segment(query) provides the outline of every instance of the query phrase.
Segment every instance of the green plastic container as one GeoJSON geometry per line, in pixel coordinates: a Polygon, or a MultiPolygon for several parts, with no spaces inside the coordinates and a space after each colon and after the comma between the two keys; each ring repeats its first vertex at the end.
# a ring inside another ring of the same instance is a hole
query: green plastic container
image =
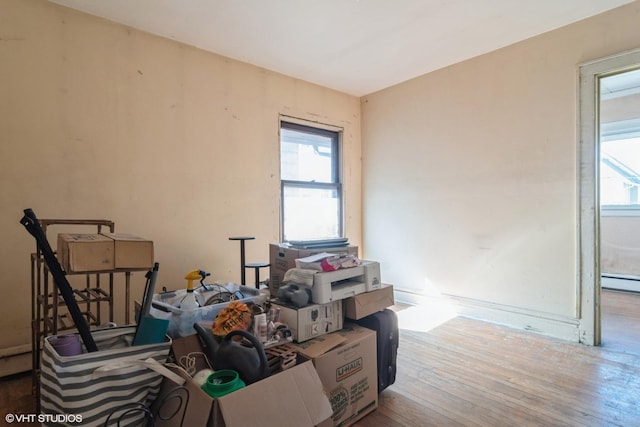
{"type": "Polygon", "coordinates": [[[219,370],[210,375],[201,387],[208,395],[215,398],[223,396],[237,390],[245,387],[245,384],[239,376],[237,372],[233,370],[219,370]]]}

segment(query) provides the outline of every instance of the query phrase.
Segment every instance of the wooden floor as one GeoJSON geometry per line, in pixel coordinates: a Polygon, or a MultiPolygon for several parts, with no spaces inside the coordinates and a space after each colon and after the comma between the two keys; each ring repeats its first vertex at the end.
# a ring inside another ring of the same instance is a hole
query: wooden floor
{"type": "MultiPolygon", "coordinates": [[[[514,330],[497,325],[456,317],[444,310],[438,311],[432,323],[413,319],[411,309],[398,311],[401,329],[396,382],[380,394],[379,408],[356,424],[363,427],[384,426],[518,426],[640,426],[640,295],[603,291],[603,346],[590,347],[514,330]]],[[[34,403],[31,393],[31,375],[0,380],[0,420],[7,413],[34,413],[34,403]]]]}
{"type": "MultiPolygon", "coordinates": [[[[386,426],[640,426],[640,296],[633,294],[603,291],[603,346],[589,347],[486,323],[457,317],[427,332],[413,331],[409,321],[401,329],[396,383],[380,394],[379,409],[356,424],[363,427],[386,426]]],[[[398,312],[401,324],[404,313],[398,312]]]]}

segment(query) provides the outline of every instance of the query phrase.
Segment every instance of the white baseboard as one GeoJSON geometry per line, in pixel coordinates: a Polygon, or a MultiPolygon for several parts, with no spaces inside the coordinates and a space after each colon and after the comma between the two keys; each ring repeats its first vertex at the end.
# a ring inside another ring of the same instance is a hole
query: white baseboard
{"type": "Polygon", "coordinates": [[[529,331],[570,341],[579,343],[579,319],[522,308],[504,305],[468,298],[452,295],[422,295],[395,289],[393,294],[397,302],[415,305],[426,304],[447,304],[454,307],[459,316],[466,317],[498,324],[521,330],[529,331]]]}
{"type": "Polygon", "coordinates": [[[31,371],[32,367],[31,347],[29,344],[29,351],[21,353],[11,355],[7,355],[0,358],[0,377],[4,377],[6,376],[24,372],[31,371]]]}

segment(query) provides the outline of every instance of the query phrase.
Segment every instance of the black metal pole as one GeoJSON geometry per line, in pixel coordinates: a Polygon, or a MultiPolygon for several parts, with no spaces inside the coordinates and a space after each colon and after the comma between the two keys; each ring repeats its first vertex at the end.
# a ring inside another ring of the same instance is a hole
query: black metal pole
{"type": "Polygon", "coordinates": [[[99,350],[90,332],[89,327],[83,316],[75,298],[73,291],[58,261],[34,212],[30,209],[24,209],[24,216],[20,222],[35,239],[41,251],[48,268],[52,274],[55,283],[64,299],[66,305],[83,342],[88,352],[94,352],[99,350]]]}
{"type": "Polygon", "coordinates": [[[248,236],[243,236],[241,237],[229,237],[229,240],[240,240],[240,260],[241,280],[241,284],[246,286],[245,279],[245,240],[252,240],[256,237],[248,236]]]}

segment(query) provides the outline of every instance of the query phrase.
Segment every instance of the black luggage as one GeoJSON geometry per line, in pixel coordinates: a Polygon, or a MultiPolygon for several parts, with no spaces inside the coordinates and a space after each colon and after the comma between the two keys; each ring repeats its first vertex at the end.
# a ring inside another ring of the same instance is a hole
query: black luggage
{"type": "Polygon", "coordinates": [[[385,309],[358,320],[355,322],[362,326],[376,331],[377,339],[378,380],[378,393],[379,393],[395,382],[397,353],[399,342],[399,336],[398,321],[396,313],[389,309],[385,309]]]}

